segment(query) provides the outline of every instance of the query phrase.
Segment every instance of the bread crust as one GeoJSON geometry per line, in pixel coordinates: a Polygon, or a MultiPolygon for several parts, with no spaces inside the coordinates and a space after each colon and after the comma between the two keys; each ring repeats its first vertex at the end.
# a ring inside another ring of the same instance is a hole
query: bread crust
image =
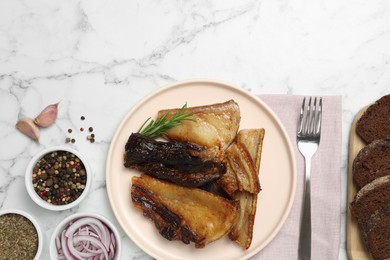
{"type": "Polygon", "coordinates": [[[385,176],[376,179],[372,182],[366,185],[361,189],[359,191],[350,205],[350,209],[352,214],[360,225],[364,224],[376,210],[378,210],[390,204],[390,176],[385,176]]]}
{"type": "Polygon", "coordinates": [[[390,175],[390,138],[388,139],[384,139],[376,140],[371,143],[363,148],[358,154],[355,159],[352,166],[352,171],[354,180],[360,189],[375,179],[383,176],[390,175]]]}
{"type": "Polygon", "coordinates": [[[385,138],[390,136],[390,94],[384,96],[378,100],[373,104],[369,106],[358,121],[356,127],[356,132],[366,143],[370,143],[375,140],[385,138]]]}

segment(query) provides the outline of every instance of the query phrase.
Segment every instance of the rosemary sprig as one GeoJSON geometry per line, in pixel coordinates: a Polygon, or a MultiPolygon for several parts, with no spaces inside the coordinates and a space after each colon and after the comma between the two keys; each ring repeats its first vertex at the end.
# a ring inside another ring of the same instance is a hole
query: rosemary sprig
{"type": "Polygon", "coordinates": [[[185,120],[192,121],[196,122],[196,120],[192,119],[193,114],[192,113],[188,113],[186,112],[187,104],[186,102],[181,109],[170,118],[169,119],[167,118],[168,112],[163,115],[163,116],[156,120],[151,120],[150,116],[142,125],[138,131],[138,133],[151,138],[157,138],[163,136],[167,130],[173,127],[181,124],[181,121],[185,120]]]}

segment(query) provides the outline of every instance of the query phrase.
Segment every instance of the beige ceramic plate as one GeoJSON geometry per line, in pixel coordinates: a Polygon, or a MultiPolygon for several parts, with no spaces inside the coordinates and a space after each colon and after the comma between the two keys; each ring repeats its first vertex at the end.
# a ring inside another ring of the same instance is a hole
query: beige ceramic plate
{"type": "Polygon", "coordinates": [[[114,136],[108,153],[106,177],[108,194],[112,208],[120,224],[129,237],[148,254],[157,259],[211,259],[215,260],[240,259],[246,259],[254,255],[267,245],[279,231],[289,213],[294,197],[296,185],[296,171],[295,160],[291,144],[283,126],[273,112],[259,99],[245,91],[221,82],[202,80],[179,82],[160,89],[142,100],[130,110],[119,126],[114,136]],[[195,249],[193,245],[186,245],[178,241],[169,241],[160,236],[153,224],[133,207],[130,196],[131,178],[138,173],[123,166],[123,159],[124,147],[130,134],[136,131],[149,116],[155,117],[159,109],[181,107],[186,101],[189,106],[203,105],[227,101],[232,98],[239,104],[242,118],[240,128],[266,128],[263,151],[261,162],[260,179],[262,190],[259,196],[252,244],[248,250],[244,250],[225,237],[208,245],[202,249],[195,249]]]}

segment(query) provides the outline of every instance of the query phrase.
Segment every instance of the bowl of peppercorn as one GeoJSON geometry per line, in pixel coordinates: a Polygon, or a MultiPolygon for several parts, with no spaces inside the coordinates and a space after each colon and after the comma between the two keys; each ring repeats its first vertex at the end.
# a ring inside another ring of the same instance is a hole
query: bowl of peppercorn
{"type": "Polygon", "coordinates": [[[43,248],[44,235],[37,220],[33,216],[26,212],[18,209],[4,209],[0,211],[0,259],[32,259],[36,260],[40,259],[43,248]]]}
{"type": "Polygon", "coordinates": [[[91,170],[85,158],[77,151],[69,147],[63,146],[55,146],[44,149],[33,157],[28,166],[26,171],[25,180],[27,191],[33,201],[42,207],[49,210],[58,211],[69,209],[80,203],[86,196],[92,182],[91,177],[91,170]]]}

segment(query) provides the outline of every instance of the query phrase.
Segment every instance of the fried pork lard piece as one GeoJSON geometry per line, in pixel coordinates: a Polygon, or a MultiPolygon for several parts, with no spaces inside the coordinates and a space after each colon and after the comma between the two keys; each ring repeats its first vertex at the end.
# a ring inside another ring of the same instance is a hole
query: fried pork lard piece
{"type": "Polygon", "coordinates": [[[227,186],[226,187],[226,191],[230,194],[236,191],[235,188],[236,188],[240,191],[246,191],[253,194],[257,194],[260,190],[260,185],[258,179],[257,172],[255,168],[252,160],[249,153],[244,145],[240,143],[233,143],[228,149],[226,153],[227,168],[228,170],[227,174],[222,177],[220,181],[223,187],[227,186]],[[232,177],[227,182],[224,180],[227,176],[232,177]],[[236,185],[235,182],[237,182],[237,187],[233,188],[229,186],[236,185]],[[231,175],[235,175],[235,181],[231,175]]]}
{"type": "MultiPolygon", "coordinates": [[[[245,190],[241,191],[237,190],[230,196],[235,200],[239,202],[239,214],[238,221],[234,225],[229,234],[229,238],[234,241],[242,247],[248,249],[252,241],[254,224],[257,204],[258,193],[251,193],[245,190]]],[[[244,130],[240,130],[237,136],[236,142],[242,145],[246,148],[257,173],[259,172],[263,142],[265,131],[264,129],[246,129],[244,130]]]]}
{"type": "Polygon", "coordinates": [[[132,133],[129,138],[125,146],[125,158],[124,164],[126,168],[136,164],[140,164],[150,162],[156,162],[163,163],[166,165],[202,165],[202,160],[194,156],[203,149],[203,147],[186,142],[170,141],[169,142],[157,141],[138,133],[132,133]]]}
{"type": "Polygon", "coordinates": [[[237,205],[233,202],[200,189],[183,187],[142,174],[140,177],[132,177],[131,197],[135,208],[142,211],[145,216],[151,219],[162,236],[169,240],[180,240],[186,244],[194,242],[196,248],[201,248],[210,243],[222,237],[229,232],[236,220],[238,214],[237,205]]]}
{"type": "Polygon", "coordinates": [[[218,179],[226,172],[225,164],[221,162],[215,162],[210,160],[204,161],[193,155],[200,151],[201,147],[187,143],[172,141],[167,142],[163,141],[157,141],[134,132],[129,138],[125,148],[125,167],[129,167],[163,180],[167,180],[182,186],[191,187],[199,187],[218,179]]]}
{"type": "MultiPolygon", "coordinates": [[[[223,152],[233,141],[237,133],[241,119],[239,106],[235,101],[231,100],[222,103],[218,103],[210,105],[190,107],[185,110],[193,114],[191,118],[196,121],[182,121],[180,125],[174,127],[168,130],[166,134],[167,138],[175,140],[184,141],[197,144],[206,147],[207,149],[201,153],[204,158],[216,158],[223,156],[223,152]]],[[[178,109],[166,109],[158,112],[158,119],[168,112],[167,118],[169,118],[180,110],[178,109]]]]}
{"type": "Polygon", "coordinates": [[[148,163],[134,166],[133,168],[152,176],[162,180],[167,180],[178,185],[188,187],[199,187],[205,185],[214,181],[218,179],[222,176],[225,171],[224,164],[220,163],[211,162],[204,164],[204,168],[200,171],[192,171],[192,169],[189,171],[185,171],[173,168],[167,167],[160,163],[148,163]]]}

